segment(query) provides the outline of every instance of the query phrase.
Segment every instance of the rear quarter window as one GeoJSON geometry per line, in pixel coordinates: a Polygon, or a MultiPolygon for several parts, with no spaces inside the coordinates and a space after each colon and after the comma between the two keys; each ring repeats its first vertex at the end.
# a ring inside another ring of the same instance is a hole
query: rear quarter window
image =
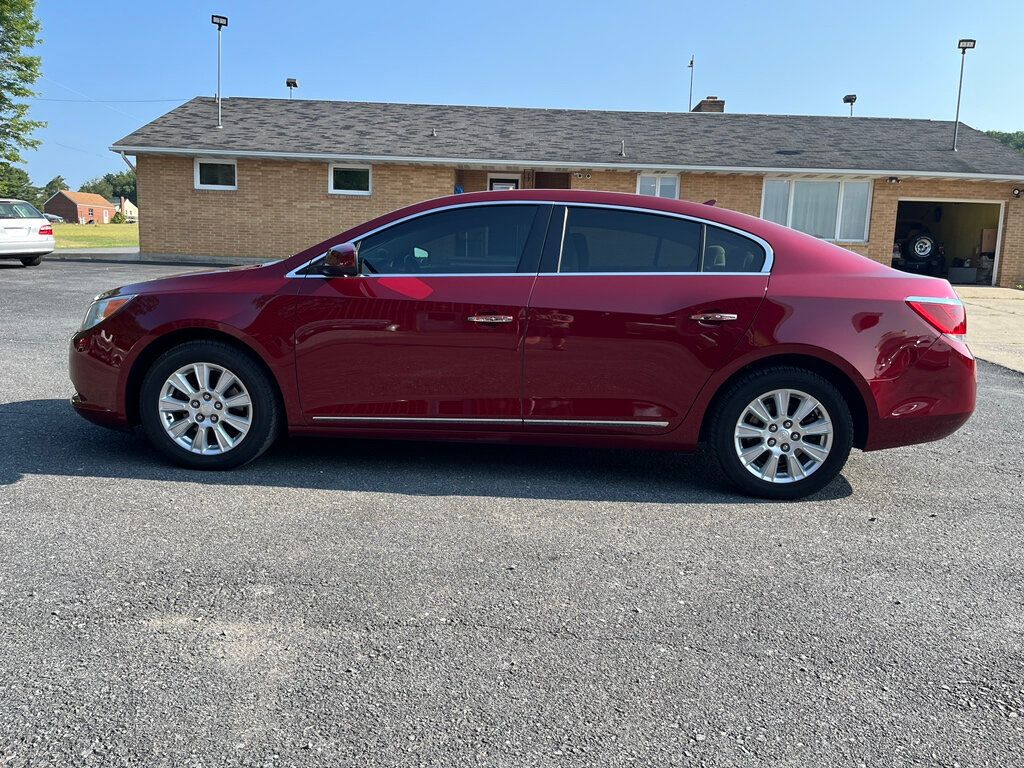
{"type": "Polygon", "coordinates": [[[711,272],[756,273],[762,271],[766,262],[765,248],[755,241],[738,233],[708,224],[706,228],[703,264],[702,272],[711,272]]]}

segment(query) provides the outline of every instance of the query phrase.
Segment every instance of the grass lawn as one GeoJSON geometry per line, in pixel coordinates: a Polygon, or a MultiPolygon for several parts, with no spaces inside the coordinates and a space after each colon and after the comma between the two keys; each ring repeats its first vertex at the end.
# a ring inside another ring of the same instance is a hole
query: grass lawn
{"type": "Polygon", "coordinates": [[[111,224],[83,225],[67,223],[53,223],[53,229],[58,249],[83,248],[126,247],[139,245],[139,229],[138,224],[111,224]]]}

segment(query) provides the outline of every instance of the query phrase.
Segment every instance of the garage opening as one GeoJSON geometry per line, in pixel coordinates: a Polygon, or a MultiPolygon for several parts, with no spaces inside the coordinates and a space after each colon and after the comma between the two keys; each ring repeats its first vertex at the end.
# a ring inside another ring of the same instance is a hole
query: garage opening
{"type": "Polygon", "coordinates": [[[1001,205],[997,203],[933,200],[900,200],[898,204],[893,259],[893,266],[904,271],[943,277],[955,284],[994,284],[997,238],[1001,215],[1001,205]]]}

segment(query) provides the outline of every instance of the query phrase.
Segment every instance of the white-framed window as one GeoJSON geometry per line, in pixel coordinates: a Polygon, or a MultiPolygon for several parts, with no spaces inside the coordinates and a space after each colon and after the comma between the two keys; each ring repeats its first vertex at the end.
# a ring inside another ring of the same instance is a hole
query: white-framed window
{"type": "Polygon", "coordinates": [[[823,239],[844,242],[864,242],[868,240],[872,190],[872,182],[867,180],[839,180],[804,178],[768,178],[764,180],[761,217],[823,239]]]}
{"type": "Polygon", "coordinates": [[[214,159],[197,157],[194,161],[194,188],[202,190],[237,190],[237,164],[235,159],[214,159]]]}
{"type": "Polygon", "coordinates": [[[368,196],[372,194],[372,170],[371,166],[334,164],[329,164],[328,191],[331,194],[368,196]]]}
{"type": "Polygon", "coordinates": [[[488,191],[496,191],[517,190],[521,188],[521,174],[509,173],[498,173],[488,173],[488,191]]]}
{"type": "Polygon", "coordinates": [[[637,178],[637,194],[648,195],[674,199],[679,199],[679,174],[639,174],[637,178]]]}

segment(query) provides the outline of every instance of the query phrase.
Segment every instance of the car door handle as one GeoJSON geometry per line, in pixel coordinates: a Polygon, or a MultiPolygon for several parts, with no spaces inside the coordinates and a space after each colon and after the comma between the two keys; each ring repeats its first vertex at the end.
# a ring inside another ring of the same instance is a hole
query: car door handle
{"type": "Polygon", "coordinates": [[[711,312],[709,313],[699,313],[691,315],[690,319],[698,322],[707,323],[733,321],[738,319],[738,315],[733,313],[723,313],[711,312]]]}
{"type": "Polygon", "coordinates": [[[512,323],[514,320],[514,316],[493,314],[486,314],[482,315],[477,315],[469,316],[467,320],[474,323],[491,325],[512,323]]]}

